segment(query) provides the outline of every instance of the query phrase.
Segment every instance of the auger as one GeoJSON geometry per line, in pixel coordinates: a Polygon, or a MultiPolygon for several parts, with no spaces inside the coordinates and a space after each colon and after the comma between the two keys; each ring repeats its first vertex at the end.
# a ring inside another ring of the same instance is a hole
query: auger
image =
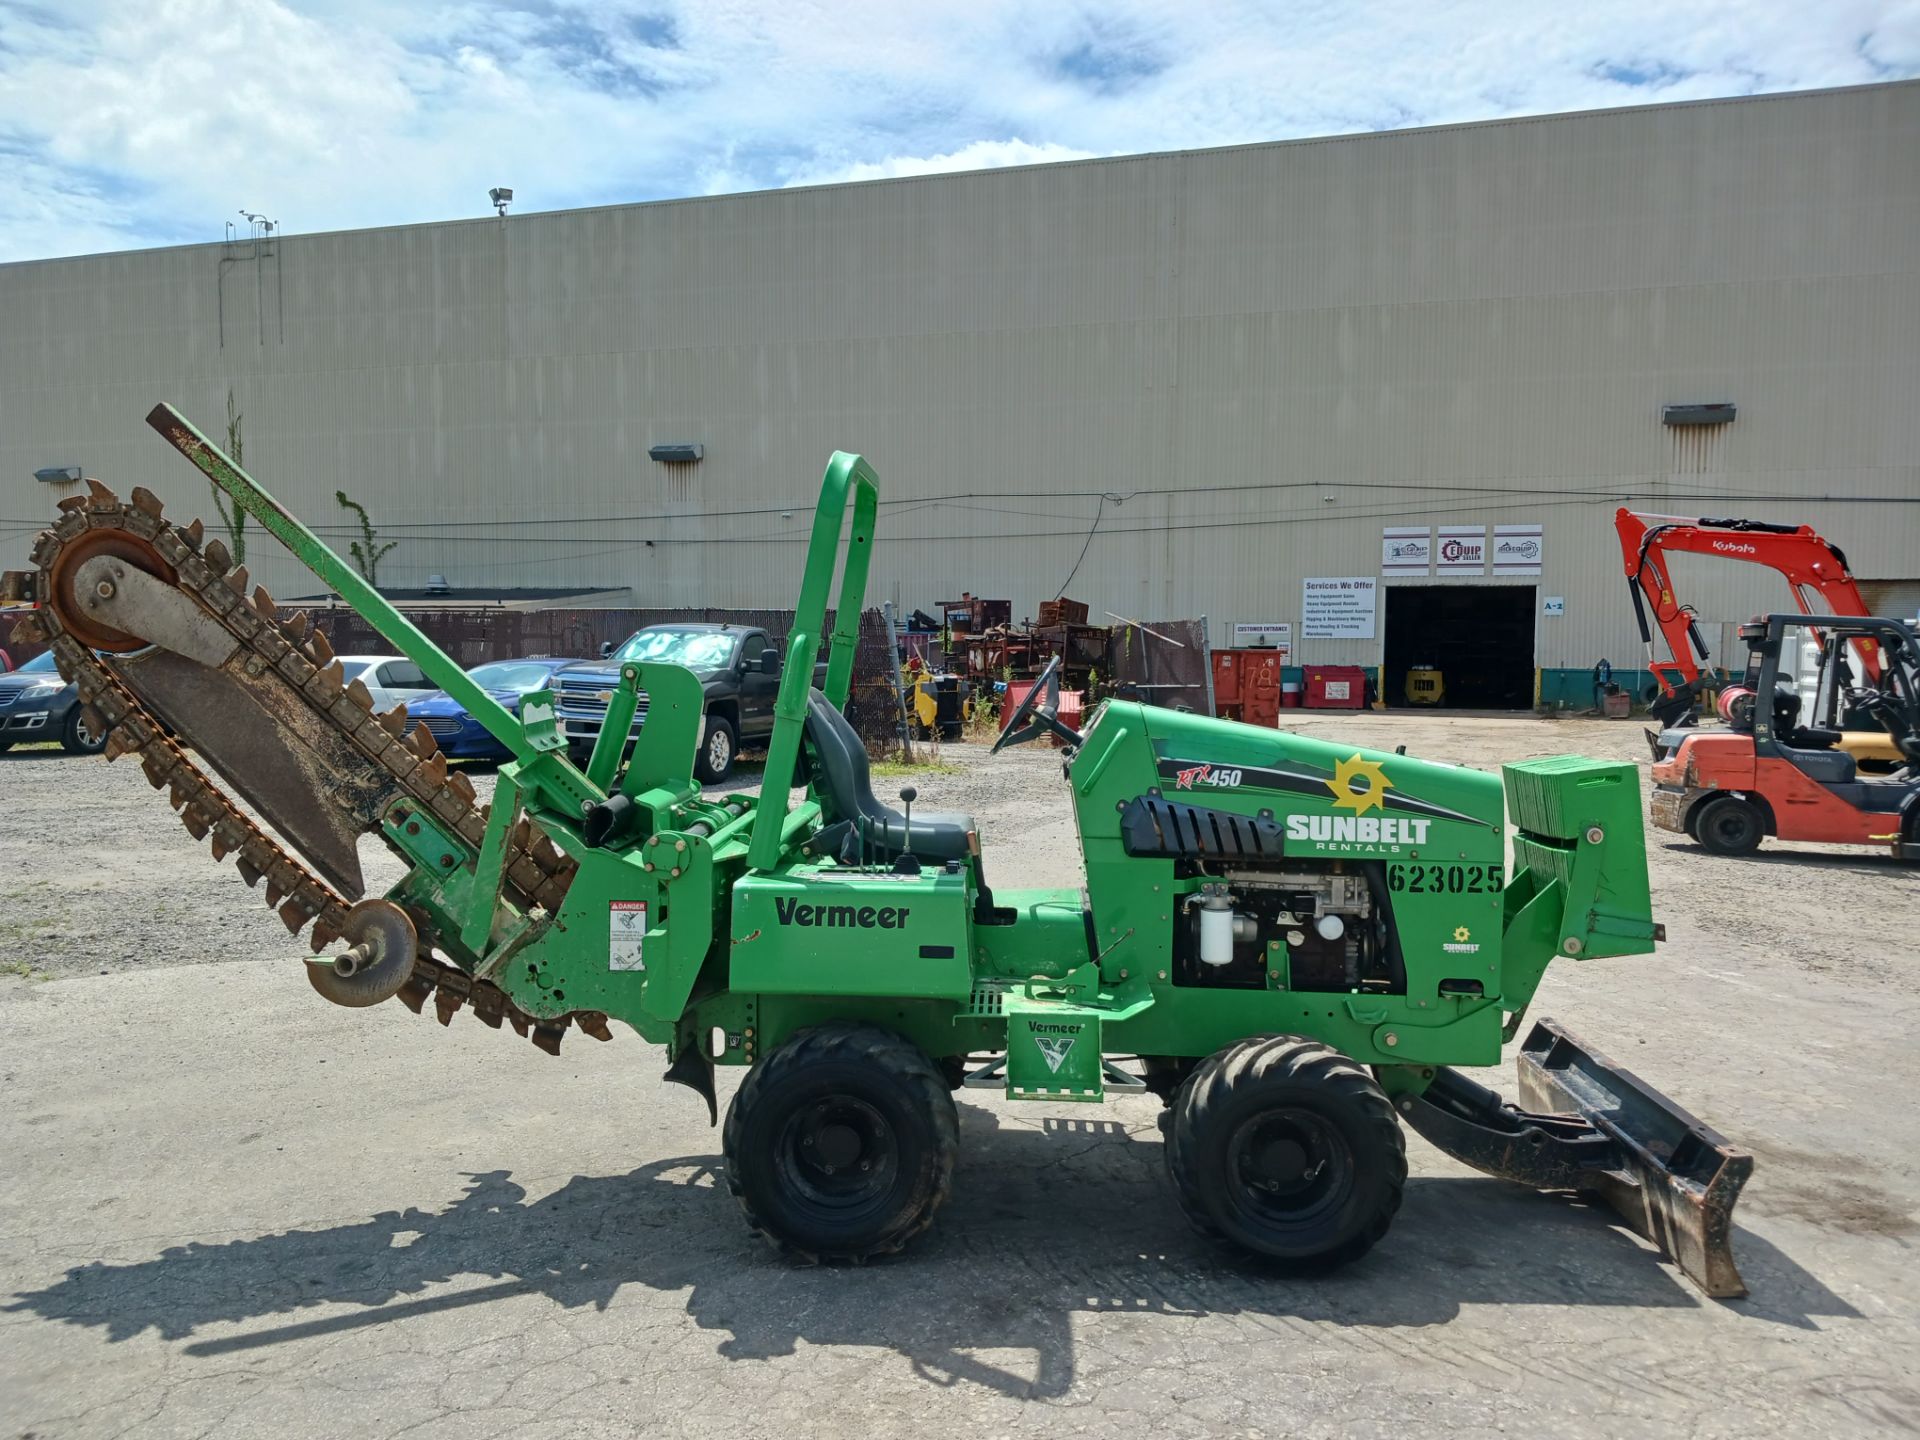
{"type": "Polygon", "coordinates": [[[1520,1110],[1452,1067],[1498,1064],[1549,963],[1646,955],[1656,943],[1634,766],[1567,757],[1509,765],[1502,777],[1124,701],[1102,704],[1079,732],[1061,723],[1053,667],[1018,708],[996,749],[1050,732],[1060,738],[1087,876],[1084,888],[993,888],[972,818],[882,803],[844,709],[878,512],[878,477],[858,455],[835,453],[823,477],[759,795],[706,796],[691,775],[704,704],[699,680],[673,664],[625,664],[592,758],[574,766],[543,692],[510,715],[199,431],[164,404],[148,422],[509,749],[488,806],[400,706],[379,716],[304,612],[288,618],[197,522],[176,528],[145,489],[124,503],[98,483],[69,501],[0,598],[39,607],[31,620],[109,734],[109,756],[135,755],[193,835],[257,886],[296,936],[309,927],[308,981],[331,1002],[362,1007],[393,997],[448,1022],[463,1007],[556,1053],[568,1027],[607,1041],[618,1023],[668,1052],[667,1078],[696,1090],[718,1120],[717,1068],[744,1069],[722,1132],[728,1184],[752,1226],[793,1253],[850,1262],[897,1250],[929,1225],[952,1184],[958,1140],[954,1091],[990,1087],[1016,1100],[1095,1102],[1114,1092],[1159,1096],[1174,1196],[1200,1230],[1289,1269],[1318,1271],[1359,1257],[1388,1232],[1407,1178],[1403,1123],[1463,1162],[1524,1185],[1600,1195],[1711,1295],[1745,1293],[1730,1251],[1731,1213],[1753,1159],[1549,1019],[1536,1022],[1519,1045],[1520,1110]],[[410,869],[384,896],[368,896],[354,845],[376,834],[410,869]],[[646,717],[629,755],[625,741],[643,695],[646,717]]]}

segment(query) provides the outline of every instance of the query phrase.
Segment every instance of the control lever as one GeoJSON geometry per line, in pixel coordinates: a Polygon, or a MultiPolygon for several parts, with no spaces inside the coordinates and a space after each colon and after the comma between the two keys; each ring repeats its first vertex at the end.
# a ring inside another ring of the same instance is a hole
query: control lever
{"type": "Polygon", "coordinates": [[[911,852],[911,806],[917,795],[917,790],[911,786],[900,789],[899,796],[905,807],[903,845],[901,854],[893,865],[893,874],[916,875],[921,873],[922,867],[920,861],[911,852]]]}

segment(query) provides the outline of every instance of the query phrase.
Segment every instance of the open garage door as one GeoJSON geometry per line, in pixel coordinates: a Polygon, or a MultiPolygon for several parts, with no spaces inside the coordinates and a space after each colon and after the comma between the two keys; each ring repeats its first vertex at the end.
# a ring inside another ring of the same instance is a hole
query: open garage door
{"type": "Polygon", "coordinates": [[[1530,709],[1533,703],[1535,587],[1528,586],[1446,585],[1408,586],[1387,587],[1382,693],[1389,706],[1408,705],[1408,673],[1417,670],[1439,671],[1443,707],[1475,709],[1530,709]]]}

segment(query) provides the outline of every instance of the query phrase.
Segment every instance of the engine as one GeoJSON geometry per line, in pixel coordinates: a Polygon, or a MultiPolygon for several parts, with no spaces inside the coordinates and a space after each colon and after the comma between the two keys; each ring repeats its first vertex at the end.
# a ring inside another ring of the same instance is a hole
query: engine
{"type": "Polygon", "coordinates": [[[1317,867],[1296,861],[1286,868],[1191,868],[1202,888],[1187,897],[1176,923],[1173,945],[1176,984],[1195,986],[1266,989],[1270,971],[1279,969],[1288,989],[1296,991],[1405,993],[1405,983],[1379,865],[1332,862],[1317,867]]]}

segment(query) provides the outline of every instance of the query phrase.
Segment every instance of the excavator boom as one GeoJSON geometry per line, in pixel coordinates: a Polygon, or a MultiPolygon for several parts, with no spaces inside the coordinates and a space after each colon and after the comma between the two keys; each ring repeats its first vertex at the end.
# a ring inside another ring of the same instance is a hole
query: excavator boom
{"type": "MultiPolygon", "coordinates": [[[[1790,526],[1750,520],[1678,517],[1637,513],[1621,507],[1616,513],[1616,525],[1630,597],[1661,697],[1655,703],[1655,716],[1669,721],[1692,705],[1712,658],[1692,608],[1678,600],[1667,557],[1675,552],[1708,555],[1770,567],[1785,577],[1801,614],[1870,615],[1842,551],[1806,525],[1790,526]],[[1665,642],[1669,658],[1655,656],[1653,631],[1656,626],[1665,642]]],[[[1871,641],[1856,643],[1869,680],[1879,681],[1882,660],[1871,641]]]]}

